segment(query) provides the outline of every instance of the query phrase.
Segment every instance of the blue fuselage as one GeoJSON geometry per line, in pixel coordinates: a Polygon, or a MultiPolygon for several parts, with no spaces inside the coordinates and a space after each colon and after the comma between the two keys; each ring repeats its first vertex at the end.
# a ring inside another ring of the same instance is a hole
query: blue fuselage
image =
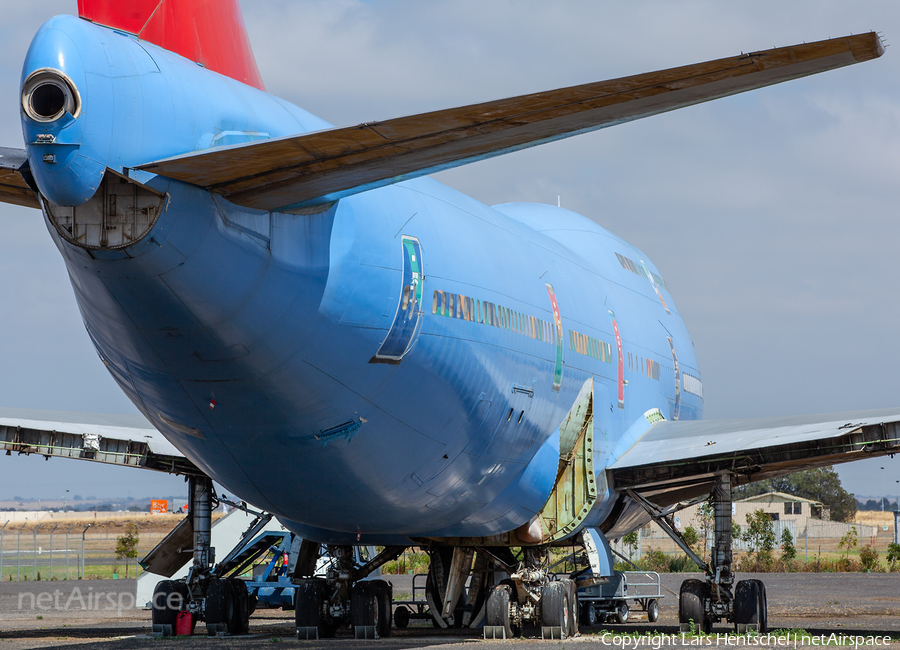
{"type": "MultiPolygon", "coordinates": [[[[558,472],[558,427],[585,381],[593,376],[597,471],[604,472],[628,428],[656,407],[666,419],[702,417],[702,395],[693,344],[658,269],[638,250],[583,216],[548,205],[514,204],[490,207],[426,178],[354,195],[314,214],[269,213],[240,208],[201,188],[133,171],[130,176],[169,195],[166,208],[148,235],[123,251],[89,251],[65,241],[48,221],[48,227],[64,258],[88,332],[113,377],[141,411],[190,459],[233,494],[274,513],[294,530],[319,541],[385,543],[410,537],[488,535],[509,531],[528,521],[544,504],[558,472]]],[[[122,172],[140,164],[199,149],[328,128],[328,124],[283,101],[121,33],[66,16],[53,19],[37,34],[26,59],[22,80],[41,67],[59,68],[78,86],[84,108],[76,119],[53,127],[22,118],[32,171],[46,201],[69,206],[92,197],[107,167],[122,172]],[[31,144],[48,131],[55,136],[54,144],[31,144]],[[43,162],[52,150],[57,162],[43,162]]],[[[587,523],[598,524],[608,516],[615,496],[612,491],[599,499],[587,523]]]]}

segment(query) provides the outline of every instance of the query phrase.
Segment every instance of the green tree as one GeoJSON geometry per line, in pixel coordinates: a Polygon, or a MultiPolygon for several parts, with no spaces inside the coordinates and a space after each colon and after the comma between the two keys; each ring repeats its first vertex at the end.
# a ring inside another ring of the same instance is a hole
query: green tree
{"type": "Polygon", "coordinates": [[[793,560],[796,556],[796,549],[794,545],[794,541],[789,529],[786,526],[783,530],[781,537],[781,543],[782,557],[787,560],[793,560]]]}
{"type": "Polygon", "coordinates": [[[805,471],[741,486],[734,490],[734,499],[737,500],[774,491],[819,501],[829,508],[831,520],[851,522],[856,515],[857,503],[854,495],[844,490],[839,477],[833,468],[829,466],[805,471]]]}
{"type": "Polygon", "coordinates": [[[758,571],[762,566],[770,564],[772,560],[772,552],[775,547],[775,540],[774,525],[769,515],[761,508],[746,515],[747,526],[742,535],[742,539],[747,542],[751,553],[756,553],[756,567],[758,571]]]}
{"type": "Polygon", "coordinates": [[[128,576],[129,560],[136,559],[138,554],[138,544],[139,538],[136,526],[132,525],[131,530],[125,534],[117,537],[115,553],[116,558],[124,561],[126,572],[126,579],[128,576]]]}
{"type": "Polygon", "coordinates": [[[839,540],[838,548],[846,550],[846,557],[849,561],[849,555],[852,549],[856,548],[858,545],[858,535],[856,527],[852,526],[848,532],[839,540]]]}
{"type": "Polygon", "coordinates": [[[691,526],[687,526],[681,535],[686,544],[693,549],[695,549],[695,547],[699,541],[699,536],[696,530],[691,526]]]}
{"type": "Polygon", "coordinates": [[[622,541],[629,550],[629,558],[633,559],[635,550],[637,549],[639,542],[639,536],[638,531],[635,530],[622,537],[622,541]]]}

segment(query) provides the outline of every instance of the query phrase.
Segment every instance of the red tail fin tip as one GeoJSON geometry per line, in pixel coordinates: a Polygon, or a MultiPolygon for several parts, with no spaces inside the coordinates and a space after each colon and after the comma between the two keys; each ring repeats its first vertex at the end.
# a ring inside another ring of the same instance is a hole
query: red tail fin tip
{"type": "Polygon", "coordinates": [[[202,64],[207,68],[257,88],[265,90],[247,34],[238,0],[78,0],[78,15],[99,24],[134,34],[147,41],[202,64]]]}

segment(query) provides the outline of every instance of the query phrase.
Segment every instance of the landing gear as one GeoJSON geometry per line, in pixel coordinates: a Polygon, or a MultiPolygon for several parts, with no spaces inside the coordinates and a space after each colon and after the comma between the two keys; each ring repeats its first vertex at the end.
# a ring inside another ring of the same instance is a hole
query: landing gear
{"type": "Polygon", "coordinates": [[[732,506],[732,475],[726,472],[715,474],[713,487],[708,500],[713,509],[715,534],[710,563],[703,562],[684,541],[672,522],[672,515],[677,509],[693,503],[661,510],[633,490],[628,490],[629,495],[643,507],[663,529],[706,574],[706,580],[689,579],[682,584],[679,602],[679,620],[682,631],[693,630],[709,634],[713,624],[723,620],[734,623],[735,629],[741,632],[754,629],[764,633],[767,629],[767,607],[765,586],[760,580],[742,580],[735,585],[732,570],[731,512],[732,506]]]}
{"type": "MultiPolygon", "coordinates": [[[[352,546],[328,546],[328,554],[333,560],[324,577],[299,576],[295,593],[295,616],[298,638],[303,639],[329,638],[334,636],[338,627],[349,625],[355,637],[359,639],[371,639],[390,636],[392,623],[392,586],[384,580],[366,580],[365,578],[385,563],[399,556],[407,547],[388,547],[361,567],[356,563],[352,546]]],[[[307,568],[301,570],[308,574],[315,570],[315,562],[297,563],[307,568]]],[[[319,545],[305,550],[307,555],[318,555],[319,545]]],[[[398,612],[398,628],[402,616],[398,612]]]]}
{"type": "MultiPolygon", "coordinates": [[[[251,539],[271,520],[271,515],[251,511],[241,504],[232,504],[256,515],[256,520],[245,532],[239,545],[219,564],[215,566],[215,551],[211,545],[211,514],[215,497],[212,491],[212,480],[205,476],[190,476],[188,480],[190,497],[189,516],[179,527],[145,558],[147,568],[152,571],[152,562],[159,561],[164,566],[181,552],[171,547],[185,546],[192,549],[193,560],[186,579],[180,580],[162,580],[155,588],[152,603],[152,621],[154,635],[169,636],[175,634],[175,622],[180,612],[189,611],[195,621],[206,621],[208,635],[239,635],[248,633],[250,614],[255,605],[251,600],[245,582],[237,577],[225,577],[231,566],[229,562],[247,540],[251,539]]],[[[177,566],[168,565],[171,571],[177,570],[177,566]]],[[[164,569],[156,572],[172,575],[164,569]]]]}
{"type": "Polygon", "coordinates": [[[542,628],[542,635],[546,638],[567,638],[577,634],[578,608],[576,584],[570,579],[555,580],[546,568],[547,547],[525,547],[524,559],[515,570],[510,572],[510,579],[505,580],[491,590],[488,596],[485,624],[485,638],[509,638],[515,634],[526,624],[539,624],[542,628]]]}

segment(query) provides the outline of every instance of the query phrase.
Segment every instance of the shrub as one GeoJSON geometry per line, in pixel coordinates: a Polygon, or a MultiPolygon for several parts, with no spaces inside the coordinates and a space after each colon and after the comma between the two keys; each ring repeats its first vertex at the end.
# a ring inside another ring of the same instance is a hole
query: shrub
{"type": "Polygon", "coordinates": [[[870,544],[868,544],[859,549],[860,562],[863,570],[867,572],[875,572],[881,569],[879,561],[879,552],[870,544]]]}

